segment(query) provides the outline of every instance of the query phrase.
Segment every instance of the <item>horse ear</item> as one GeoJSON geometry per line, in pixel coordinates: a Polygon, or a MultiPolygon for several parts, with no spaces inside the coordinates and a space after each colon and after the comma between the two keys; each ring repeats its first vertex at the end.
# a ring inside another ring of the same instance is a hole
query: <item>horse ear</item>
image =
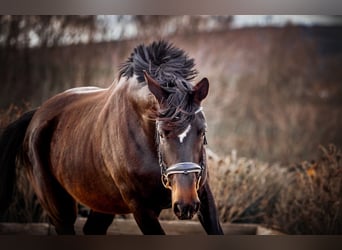
{"type": "Polygon", "coordinates": [[[194,101],[199,104],[200,104],[203,99],[205,99],[208,93],[209,89],[209,82],[207,78],[203,78],[200,82],[195,85],[193,90],[194,96],[194,101]]]}
{"type": "Polygon", "coordinates": [[[143,72],[144,74],[145,81],[147,84],[149,89],[152,93],[157,99],[160,104],[164,98],[165,100],[167,96],[167,95],[166,91],[162,89],[159,83],[155,80],[144,70],[143,72]]]}

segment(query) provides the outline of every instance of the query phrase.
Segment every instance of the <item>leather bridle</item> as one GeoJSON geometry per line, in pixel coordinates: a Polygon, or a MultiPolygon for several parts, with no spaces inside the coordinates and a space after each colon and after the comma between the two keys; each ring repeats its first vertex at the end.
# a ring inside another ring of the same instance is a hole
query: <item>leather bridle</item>
{"type": "MultiPolygon", "coordinates": [[[[171,185],[169,180],[169,176],[175,174],[184,174],[186,175],[190,173],[196,173],[197,178],[196,187],[197,191],[200,187],[200,185],[206,165],[206,158],[205,149],[206,148],[202,147],[202,158],[199,164],[192,162],[180,162],[167,167],[163,159],[162,152],[161,154],[160,147],[160,134],[158,130],[158,127],[156,125],[156,136],[159,165],[161,169],[161,181],[165,188],[171,189],[171,185]]],[[[207,141],[205,135],[204,136],[204,141],[203,145],[207,145],[207,141]]],[[[202,108],[197,109],[194,114],[196,114],[201,111],[202,111],[202,108]]]]}

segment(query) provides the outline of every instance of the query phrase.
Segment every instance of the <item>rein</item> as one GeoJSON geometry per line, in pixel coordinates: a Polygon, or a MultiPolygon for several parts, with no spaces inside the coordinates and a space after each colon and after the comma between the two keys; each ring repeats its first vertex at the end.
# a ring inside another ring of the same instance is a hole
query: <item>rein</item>
{"type": "MultiPolygon", "coordinates": [[[[197,177],[196,188],[198,190],[200,186],[200,182],[202,178],[204,170],[205,170],[205,158],[206,160],[205,150],[203,146],[202,154],[202,158],[200,164],[199,164],[192,162],[181,162],[174,164],[169,167],[167,167],[163,159],[161,152],[159,148],[160,144],[160,134],[159,134],[157,126],[156,127],[156,133],[158,153],[158,157],[159,163],[161,170],[161,181],[165,188],[171,189],[170,181],[169,180],[169,176],[175,174],[184,174],[186,175],[190,173],[197,173],[197,177]]],[[[193,113],[196,114],[202,111],[202,107],[198,109],[193,113]]],[[[208,144],[207,143],[206,137],[204,137],[204,145],[208,144]]]]}

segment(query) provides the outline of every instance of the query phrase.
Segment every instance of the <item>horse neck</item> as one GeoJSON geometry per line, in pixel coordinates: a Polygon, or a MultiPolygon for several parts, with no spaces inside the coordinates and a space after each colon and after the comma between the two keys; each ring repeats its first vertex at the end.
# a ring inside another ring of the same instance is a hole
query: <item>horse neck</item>
{"type": "Polygon", "coordinates": [[[140,83],[134,78],[128,78],[122,77],[109,88],[109,90],[111,93],[107,101],[107,111],[112,120],[120,120],[123,124],[124,127],[127,122],[132,122],[139,123],[139,127],[147,136],[153,140],[149,143],[154,143],[155,123],[155,119],[153,119],[156,113],[158,108],[158,104],[155,98],[144,83],[140,83]]]}

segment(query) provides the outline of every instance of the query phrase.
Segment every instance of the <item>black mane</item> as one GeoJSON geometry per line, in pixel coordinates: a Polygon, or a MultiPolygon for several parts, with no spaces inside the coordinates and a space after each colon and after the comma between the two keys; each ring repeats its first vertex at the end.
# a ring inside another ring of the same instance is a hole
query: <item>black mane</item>
{"type": "Polygon", "coordinates": [[[195,78],[197,74],[197,70],[194,69],[194,60],[189,58],[186,53],[182,50],[165,41],[161,40],[161,41],[153,43],[147,46],[143,44],[136,47],[128,59],[121,67],[119,76],[131,77],[136,74],[139,82],[145,82],[143,70],[147,71],[151,77],[158,81],[163,87],[172,87],[178,84],[174,81],[182,81],[187,82],[195,78]]]}
{"type": "Polygon", "coordinates": [[[193,103],[192,92],[192,85],[189,81],[194,79],[197,75],[197,71],[194,67],[194,60],[189,58],[186,53],[182,50],[165,41],[154,42],[148,46],[140,45],[135,48],[130,56],[120,69],[119,77],[123,76],[129,78],[136,74],[138,82],[145,82],[143,70],[147,71],[150,76],[158,82],[165,91],[169,93],[167,100],[165,100],[165,108],[159,109],[158,120],[162,129],[178,133],[188,125],[194,117],[194,113],[199,108],[193,103]]]}

